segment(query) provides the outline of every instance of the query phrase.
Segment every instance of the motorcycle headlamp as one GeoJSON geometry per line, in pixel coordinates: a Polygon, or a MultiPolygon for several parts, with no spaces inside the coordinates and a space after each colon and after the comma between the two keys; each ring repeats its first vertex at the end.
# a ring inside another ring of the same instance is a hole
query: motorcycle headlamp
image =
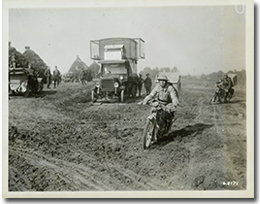
{"type": "Polygon", "coordinates": [[[120,76],[120,80],[123,80],[125,78],[122,76],[120,76]]]}
{"type": "Polygon", "coordinates": [[[117,82],[115,82],[114,85],[115,88],[119,87],[119,83],[117,82]]]}

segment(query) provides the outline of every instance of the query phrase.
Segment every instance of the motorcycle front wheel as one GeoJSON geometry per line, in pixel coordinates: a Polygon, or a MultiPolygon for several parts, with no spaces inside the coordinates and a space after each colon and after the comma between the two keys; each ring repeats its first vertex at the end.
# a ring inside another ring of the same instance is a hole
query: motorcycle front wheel
{"type": "Polygon", "coordinates": [[[214,103],[217,98],[217,96],[215,92],[214,94],[211,98],[209,102],[209,106],[213,101],[214,103]]]}
{"type": "Polygon", "coordinates": [[[153,132],[154,128],[154,125],[152,121],[148,120],[145,127],[143,135],[143,148],[146,149],[150,147],[152,143],[152,139],[154,131],[153,132]]]}

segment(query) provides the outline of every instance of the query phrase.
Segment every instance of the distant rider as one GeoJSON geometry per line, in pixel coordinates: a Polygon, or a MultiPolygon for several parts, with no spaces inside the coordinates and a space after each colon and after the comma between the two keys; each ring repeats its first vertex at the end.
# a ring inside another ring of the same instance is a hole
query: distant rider
{"type": "Polygon", "coordinates": [[[233,84],[231,78],[227,75],[229,74],[225,74],[222,80],[220,81],[222,81],[223,89],[224,89],[226,93],[225,98],[225,102],[227,99],[228,93],[231,93],[232,95],[232,89],[231,91],[233,84]]]}

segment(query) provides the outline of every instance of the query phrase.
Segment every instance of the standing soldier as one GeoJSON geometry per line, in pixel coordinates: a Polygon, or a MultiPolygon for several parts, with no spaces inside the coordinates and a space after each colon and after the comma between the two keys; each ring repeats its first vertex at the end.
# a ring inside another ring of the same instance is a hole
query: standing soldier
{"type": "Polygon", "coordinates": [[[144,81],[143,77],[142,79],[142,74],[139,74],[138,83],[138,88],[139,94],[138,95],[140,98],[141,94],[142,88],[144,81]]]}
{"type": "Polygon", "coordinates": [[[146,95],[149,95],[151,91],[152,82],[150,76],[149,78],[149,73],[146,74],[146,79],[144,81],[144,86],[146,90],[146,95]]]}
{"type": "Polygon", "coordinates": [[[58,66],[55,66],[55,70],[53,72],[54,88],[56,88],[56,84],[58,88],[59,85],[60,73],[60,72],[57,67],[58,66]]]}
{"type": "Polygon", "coordinates": [[[50,89],[51,79],[52,76],[51,75],[50,67],[47,67],[47,68],[44,74],[45,74],[47,81],[47,88],[50,89]]]}
{"type": "Polygon", "coordinates": [[[28,69],[26,71],[28,78],[28,82],[29,90],[31,90],[33,95],[36,97],[37,95],[37,84],[38,84],[36,71],[33,67],[32,69],[30,62],[28,65],[28,69]]]}

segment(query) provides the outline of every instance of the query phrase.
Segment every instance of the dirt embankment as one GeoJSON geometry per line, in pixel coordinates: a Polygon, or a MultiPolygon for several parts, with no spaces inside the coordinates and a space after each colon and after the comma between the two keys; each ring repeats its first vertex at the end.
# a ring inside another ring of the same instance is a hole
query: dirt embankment
{"type": "Polygon", "coordinates": [[[232,103],[208,105],[208,101],[213,93],[214,89],[191,85],[184,81],[180,96],[180,105],[176,113],[176,120],[167,136],[147,150],[143,150],[142,143],[142,133],[150,107],[137,105],[136,101],[131,100],[127,103],[120,104],[116,103],[110,104],[92,105],[90,95],[91,83],[84,87],[80,84],[62,84],[58,89],[44,90],[42,97],[34,98],[25,98],[18,96],[12,96],[9,100],[9,191],[66,191],[103,190],[198,190],[246,189],[246,103],[244,90],[236,90],[232,103]]]}

